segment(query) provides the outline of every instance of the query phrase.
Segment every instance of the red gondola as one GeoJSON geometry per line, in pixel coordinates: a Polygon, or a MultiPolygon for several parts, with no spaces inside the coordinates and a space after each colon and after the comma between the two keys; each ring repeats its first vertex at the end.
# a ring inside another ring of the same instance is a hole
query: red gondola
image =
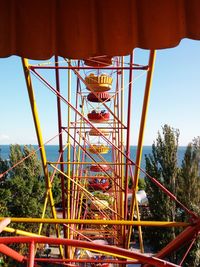
{"type": "Polygon", "coordinates": [[[99,165],[101,166],[96,165],[92,165],[91,167],[90,165],[90,171],[97,172],[109,171],[110,169],[111,168],[107,165],[99,165]]]}
{"type": "Polygon", "coordinates": [[[109,112],[107,112],[104,110],[100,111],[102,112],[97,112],[94,110],[90,113],[88,113],[88,117],[89,121],[93,122],[100,123],[104,122],[109,121],[110,117],[110,116],[109,112]]]}
{"type": "Polygon", "coordinates": [[[102,102],[106,101],[106,102],[111,100],[111,95],[107,92],[96,92],[96,95],[92,93],[88,94],[87,99],[87,100],[91,102],[97,102],[95,103],[100,102],[102,101],[102,102]]]}
{"type": "Polygon", "coordinates": [[[104,191],[108,189],[110,185],[108,179],[102,178],[97,178],[99,177],[92,179],[89,181],[89,188],[90,188],[96,191],[96,190],[100,190],[104,191]]]}
{"type": "Polygon", "coordinates": [[[99,129],[100,132],[96,131],[98,130],[92,129],[89,131],[89,135],[92,136],[103,136],[101,135],[106,136],[107,136],[111,133],[107,130],[105,130],[99,129]]]}
{"type": "Polygon", "coordinates": [[[112,65],[112,57],[106,55],[104,56],[91,57],[89,58],[84,60],[84,64],[88,66],[97,67],[104,67],[112,65]]]}

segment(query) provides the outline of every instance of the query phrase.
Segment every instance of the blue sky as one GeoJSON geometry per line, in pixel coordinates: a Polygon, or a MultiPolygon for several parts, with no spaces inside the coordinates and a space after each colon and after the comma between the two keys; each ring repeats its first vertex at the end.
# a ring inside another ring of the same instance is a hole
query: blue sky
{"type": "MultiPolygon", "coordinates": [[[[199,70],[200,54],[200,42],[186,39],[183,39],[178,47],[157,51],[157,55],[147,120],[144,142],[145,145],[151,145],[162,125],[166,123],[180,130],[180,137],[179,141],[180,145],[187,145],[192,139],[200,134],[200,125],[199,121],[200,109],[200,74],[199,70]]],[[[35,144],[37,143],[25,82],[20,57],[12,56],[14,57],[0,59],[0,97],[1,101],[0,110],[1,114],[0,133],[0,145],[13,143],[26,144],[35,144]]],[[[36,98],[38,105],[43,134],[45,142],[57,133],[56,116],[56,108],[55,96],[47,90],[36,80],[34,80],[34,85],[36,89],[36,98]]],[[[144,90],[145,74],[134,83],[133,92],[132,116],[131,125],[131,144],[137,144],[137,140],[142,101],[144,90]]],[[[147,57],[148,51],[136,49],[135,54],[135,62],[139,64],[147,64],[147,57]]],[[[50,73],[47,78],[51,80],[50,73]]],[[[67,81],[64,77],[63,84],[67,81]]],[[[135,77],[141,74],[135,73],[135,77]]],[[[55,144],[56,140],[50,143],[55,144]]]]}

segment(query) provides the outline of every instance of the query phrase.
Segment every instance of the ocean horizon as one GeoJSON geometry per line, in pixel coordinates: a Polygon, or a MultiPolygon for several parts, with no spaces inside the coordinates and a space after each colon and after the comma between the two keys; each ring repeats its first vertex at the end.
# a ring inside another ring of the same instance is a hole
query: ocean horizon
{"type": "MultiPolygon", "coordinates": [[[[45,146],[47,159],[49,161],[57,161],[59,153],[58,151],[59,146],[57,145],[47,145],[45,146]]],[[[145,155],[151,154],[152,150],[152,146],[143,146],[143,149],[141,161],[141,168],[144,169],[145,169],[145,155]]],[[[0,145],[0,157],[5,160],[9,158],[9,149],[10,145],[0,145]]],[[[178,164],[180,167],[184,156],[184,155],[186,148],[186,146],[179,146],[177,155],[178,157],[178,164]]],[[[130,156],[131,160],[135,161],[136,159],[137,146],[130,146],[130,156]]],[[[112,155],[111,150],[108,154],[104,155],[105,160],[110,161],[112,161],[112,155]]],[[[38,145],[30,145],[33,146],[35,150],[36,149],[38,148],[38,145]]],[[[40,158],[40,154],[38,150],[37,153],[39,158],[40,158]]],[[[98,157],[92,154],[92,155],[96,160],[97,158],[98,157]]],[[[66,153],[64,153],[64,158],[66,158],[66,153]]],[[[72,156],[72,152],[71,150],[71,154],[72,156]]],[[[141,177],[143,176],[141,173],[141,177]]]]}

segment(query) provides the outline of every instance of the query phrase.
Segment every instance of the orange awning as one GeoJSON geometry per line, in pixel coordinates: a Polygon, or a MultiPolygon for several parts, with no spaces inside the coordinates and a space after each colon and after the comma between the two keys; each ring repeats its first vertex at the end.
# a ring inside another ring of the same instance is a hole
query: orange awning
{"type": "Polygon", "coordinates": [[[47,59],[55,55],[71,58],[87,58],[91,56],[104,55],[125,55],[130,53],[136,47],[148,49],[161,49],[176,46],[182,38],[200,39],[200,0],[100,0],[11,0],[0,0],[0,57],[7,57],[11,55],[17,55],[33,59],[47,59]]]}

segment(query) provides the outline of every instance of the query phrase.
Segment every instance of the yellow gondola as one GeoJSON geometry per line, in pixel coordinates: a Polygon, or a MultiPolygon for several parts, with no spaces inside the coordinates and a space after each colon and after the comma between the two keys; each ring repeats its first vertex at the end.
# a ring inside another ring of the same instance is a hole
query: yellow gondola
{"type": "Polygon", "coordinates": [[[109,152],[110,148],[109,146],[103,145],[91,145],[88,150],[89,150],[90,153],[95,154],[107,154],[109,152]]]}
{"type": "Polygon", "coordinates": [[[85,81],[88,86],[87,89],[91,91],[98,92],[102,92],[109,91],[111,88],[113,79],[108,74],[104,74],[96,75],[93,73],[89,74],[91,75],[85,77],[85,81]]]}
{"type": "Polygon", "coordinates": [[[101,209],[99,210],[104,210],[108,208],[109,206],[109,205],[108,201],[100,199],[96,199],[98,200],[93,200],[90,207],[92,211],[93,210],[97,210],[101,209]]]}

